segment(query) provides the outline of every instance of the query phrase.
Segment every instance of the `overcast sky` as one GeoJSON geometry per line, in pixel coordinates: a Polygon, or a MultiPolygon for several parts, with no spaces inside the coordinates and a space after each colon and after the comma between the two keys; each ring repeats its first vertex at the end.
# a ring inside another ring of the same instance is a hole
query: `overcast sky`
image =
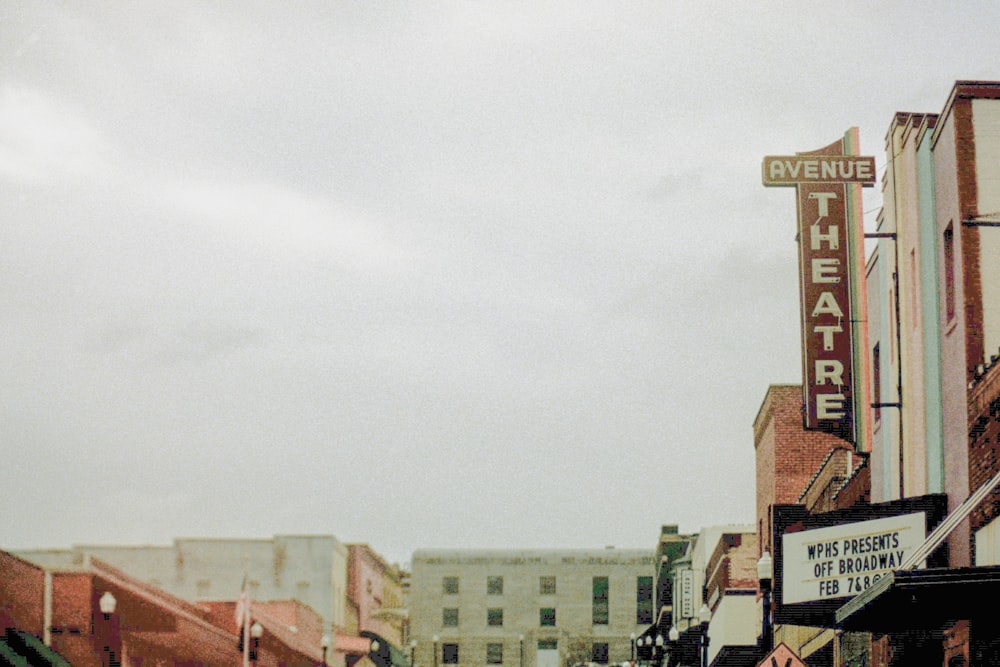
{"type": "MultiPolygon", "coordinates": [[[[704,525],[754,522],[753,421],[769,384],[800,382],[794,190],[761,187],[761,157],[819,149],[858,125],[862,151],[884,168],[883,138],[895,111],[940,112],[956,79],[1000,79],[1000,3],[749,3],[665,2],[175,3],[4,2],[0,19],[0,548],[59,548],[81,543],[168,544],[176,537],[269,537],[275,534],[331,533],[405,563],[417,547],[653,547],[663,522],[694,532],[704,525]]],[[[875,188],[864,190],[869,227],[881,201],[875,188]]]]}

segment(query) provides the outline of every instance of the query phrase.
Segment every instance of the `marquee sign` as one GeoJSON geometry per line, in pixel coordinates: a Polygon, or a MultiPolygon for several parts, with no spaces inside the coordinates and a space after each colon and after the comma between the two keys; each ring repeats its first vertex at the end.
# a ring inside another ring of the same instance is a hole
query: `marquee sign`
{"type": "Polygon", "coordinates": [[[803,357],[803,390],[806,407],[805,426],[837,435],[852,442],[856,441],[854,423],[854,351],[851,277],[856,274],[852,245],[850,203],[856,188],[875,185],[875,165],[873,157],[847,155],[847,136],[824,148],[791,156],[770,156],[764,158],[762,168],[764,186],[794,186],[797,192],[800,263],[800,285],[803,357]]]}
{"type": "Polygon", "coordinates": [[[783,579],[783,604],[790,604],[836,598],[850,598],[864,591],[883,576],[896,569],[925,539],[926,516],[923,511],[908,514],[791,533],[782,535],[783,579]]]}
{"type": "MultiPolygon", "coordinates": [[[[881,503],[863,504],[826,512],[810,512],[804,505],[772,505],[773,612],[776,623],[820,627],[836,627],[836,611],[853,598],[882,579],[888,571],[895,570],[922,545],[924,539],[947,515],[947,495],[932,494],[881,503]]],[[[941,567],[947,563],[946,549],[938,549],[927,557],[927,568],[941,567]]]]}

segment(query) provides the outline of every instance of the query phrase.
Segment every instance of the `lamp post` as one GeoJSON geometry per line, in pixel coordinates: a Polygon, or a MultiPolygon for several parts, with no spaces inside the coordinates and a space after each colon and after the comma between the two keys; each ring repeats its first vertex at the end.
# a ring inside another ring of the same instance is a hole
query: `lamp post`
{"type": "Polygon", "coordinates": [[[433,663],[434,667],[438,667],[438,644],[440,639],[438,635],[433,635],[432,639],[433,643],[433,652],[434,654],[433,659],[433,663]]]}
{"type": "Polygon", "coordinates": [[[98,604],[103,619],[100,629],[100,642],[102,646],[102,661],[105,667],[120,667],[120,646],[121,642],[120,635],[119,619],[115,614],[117,601],[113,594],[107,591],[100,597],[98,604]]]}
{"type": "Polygon", "coordinates": [[[707,604],[703,604],[699,612],[701,649],[702,655],[702,667],[708,667],[708,663],[709,637],[708,632],[712,614],[707,604]]]}
{"type": "Polygon", "coordinates": [[[260,640],[263,634],[263,627],[260,623],[255,621],[250,628],[250,635],[252,639],[252,649],[250,652],[250,659],[255,665],[259,657],[258,655],[260,640]]]}
{"type": "Polygon", "coordinates": [[[635,662],[636,656],[636,635],[633,631],[630,635],[630,641],[631,653],[630,662],[635,662]]]}
{"type": "Polygon", "coordinates": [[[758,578],[762,595],[762,628],[761,633],[762,653],[764,657],[772,650],[773,640],[773,626],[771,616],[771,594],[773,575],[773,562],[770,552],[765,550],[757,563],[758,578]]]}
{"type": "Polygon", "coordinates": [[[327,654],[330,647],[332,643],[332,639],[330,635],[324,634],[321,639],[322,659],[322,663],[323,667],[327,667],[327,654]]]}
{"type": "Polygon", "coordinates": [[[662,667],[665,652],[664,645],[665,643],[662,635],[658,634],[655,639],[655,650],[654,657],[657,667],[662,667]]]}
{"type": "MultiPolygon", "coordinates": [[[[677,652],[677,642],[679,641],[680,633],[676,625],[672,625],[667,636],[667,643],[670,648],[670,652],[673,653],[677,652]]],[[[671,659],[668,654],[667,667],[669,667],[671,663],[671,659]]],[[[673,661],[677,663],[677,660],[673,661]]]]}
{"type": "Polygon", "coordinates": [[[524,641],[525,637],[522,633],[519,636],[519,667],[524,667],[524,641]]]}
{"type": "Polygon", "coordinates": [[[417,641],[414,639],[409,642],[410,654],[410,667],[414,667],[415,663],[415,652],[417,645],[417,641]]]}

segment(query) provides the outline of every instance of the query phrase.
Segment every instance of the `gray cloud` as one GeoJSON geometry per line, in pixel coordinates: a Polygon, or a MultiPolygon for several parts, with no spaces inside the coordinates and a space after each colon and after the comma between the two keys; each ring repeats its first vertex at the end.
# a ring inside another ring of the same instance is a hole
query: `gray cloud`
{"type": "MultiPolygon", "coordinates": [[[[401,561],[417,546],[651,546],[661,522],[678,522],[685,528],[753,519],[752,421],[769,382],[796,382],[799,370],[794,204],[788,192],[760,187],[761,156],[817,148],[859,125],[863,151],[880,157],[884,132],[895,110],[938,111],[956,78],[995,78],[997,7],[916,3],[826,8],[776,2],[739,10],[713,3],[530,3],[487,7],[306,3],[292,11],[267,3],[209,6],[193,3],[105,6],[5,5],[0,23],[0,249],[1,404],[0,447],[15,466],[0,466],[0,485],[33,509],[32,519],[0,525],[1,547],[63,546],[73,542],[166,542],[175,536],[327,532],[368,543],[401,561]]],[[[878,208],[878,193],[865,191],[865,210],[878,208]]]]}

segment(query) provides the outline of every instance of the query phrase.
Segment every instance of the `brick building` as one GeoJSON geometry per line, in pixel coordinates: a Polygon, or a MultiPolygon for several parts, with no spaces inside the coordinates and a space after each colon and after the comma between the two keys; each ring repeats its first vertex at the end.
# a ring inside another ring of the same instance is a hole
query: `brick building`
{"type": "MultiPolygon", "coordinates": [[[[189,602],[157,587],[138,580],[98,559],[88,558],[79,564],[66,567],[42,567],[0,550],[0,662],[7,664],[48,664],[58,666],[99,667],[165,664],[229,667],[240,664],[243,657],[233,606],[223,607],[189,602]]],[[[292,602],[284,606],[254,605],[250,618],[261,627],[260,637],[252,640],[253,660],[257,667],[314,667],[323,660],[320,644],[322,628],[320,617],[309,609],[295,609],[292,602]],[[287,622],[293,619],[299,624],[293,631],[287,622]]]]}
{"type": "Polygon", "coordinates": [[[402,600],[402,574],[398,567],[388,563],[367,544],[343,544],[332,535],[279,535],[269,539],[220,539],[182,538],[167,546],[76,546],[69,550],[24,551],[17,554],[43,567],[57,568],[78,566],[93,559],[110,564],[134,578],[191,602],[231,604],[239,597],[245,581],[249,596],[258,602],[297,600],[317,614],[324,634],[330,635],[332,644],[326,660],[335,667],[351,664],[367,656],[371,640],[361,633],[374,633],[392,645],[398,657],[402,645],[406,620],[402,600]]]}
{"type": "Polygon", "coordinates": [[[845,627],[873,632],[873,664],[899,664],[917,654],[930,664],[995,664],[1000,658],[1000,624],[969,600],[972,595],[990,597],[1000,586],[1000,520],[1000,495],[995,490],[980,500],[979,492],[989,491],[1000,468],[996,450],[1000,388],[995,367],[1000,345],[1000,127],[1000,82],[960,81],[955,84],[940,114],[897,113],[888,133],[883,228],[896,236],[880,242],[880,254],[894,257],[896,279],[877,290],[884,300],[882,334],[899,343],[891,360],[898,367],[897,395],[903,416],[901,430],[873,447],[872,462],[882,468],[873,475],[873,497],[907,496],[923,488],[946,493],[949,515],[939,539],[946,541],[946,567],[897,572],[854,600],[837,615],[845,627]]]}
{"type": "Polygon", "coordinates": [[[765,550],[773,553],[771,509],[774,505],[796,503],[832,450],[843,449],[853,451],[853,446],[845,440],[823,432],[806,430],[803,424],[803,403],[801,385],[770,385],[753,425],[756,459],[756,483],[758,558],[765,550]]]}

